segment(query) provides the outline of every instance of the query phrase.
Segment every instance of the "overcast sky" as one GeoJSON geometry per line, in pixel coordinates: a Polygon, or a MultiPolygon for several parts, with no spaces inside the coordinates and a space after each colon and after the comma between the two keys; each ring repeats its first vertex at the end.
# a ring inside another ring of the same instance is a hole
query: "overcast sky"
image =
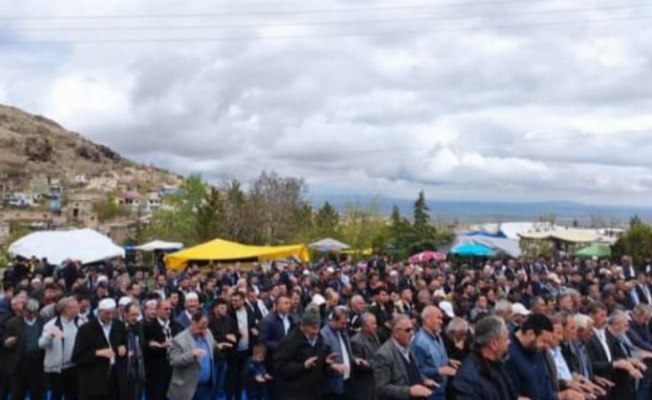
{"type": "Polygon", "coordinates": [[[248,0],[25,0],[0,2],[0,102],[53,118],[68,128],[115,149],[127,157],[183,173],[200,172],[211,180],[227,174],[247,181],[264,169],[305,177],[313,193],[349,193],[411,198],[422,188],[431,199],[511,200],[516,201],[569,200],[596,203],[649,205],[652,196],[652,3],[633,0],[558,1],[540,0],[268,1],[248,0]]]}

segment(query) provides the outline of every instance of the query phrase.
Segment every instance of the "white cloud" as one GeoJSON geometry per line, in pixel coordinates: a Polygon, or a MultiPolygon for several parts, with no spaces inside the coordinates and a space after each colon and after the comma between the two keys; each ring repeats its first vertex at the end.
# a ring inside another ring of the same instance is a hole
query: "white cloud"
{"type": "Polygon", "coordinates": [[[304,176],[315,192],[330,190],[411,198],[419,188],[438,198],[485,198],[527,200],[564,199],[603,203],[649,203],[652,198],[652,118],[649,111],[652,106],[652,46],[649,41],[652,29],[643,18],[651,11],[639,5],[597,1],[566,2],[546,0],[531,5],[517,2],[496,5],[450,6],[450,1],[433,2],[433,7],[410,7],[406,4],[370,0],[356,3],[354,13],[350,2],[327,0],[300,3],[280,0],[273,9],[261,2],[116,0],[110,1],[54,0],[46,3],[26,0],[18,7],[0,4],[0,13],[16,16],[111,16],[97,19],[11,19],[0,32],[7,44],[0,48],[4,66],[0,71],[0,100],[52,118],[135,159],[182,172],[198,171],[213,179],[226,174],[249,180],[262,169],[277,169],[280,173],[304,176]],[[317,13],[301,14],[297,10],[323,10],[317,13]]]}

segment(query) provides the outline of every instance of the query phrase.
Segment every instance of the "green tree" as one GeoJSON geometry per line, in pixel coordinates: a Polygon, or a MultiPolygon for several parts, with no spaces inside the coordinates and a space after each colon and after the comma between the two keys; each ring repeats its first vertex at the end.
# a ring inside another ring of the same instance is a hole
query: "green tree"
{"type": "MultiPolygon", "coordinates": [[[[363,206],[358,203],[350,203],[346,205],[344,214],[345,216],[340,228],[341,231],[340,236],[341,240],[357,250],[362,250],[379,246],[385,246],[387,241],[387,230],[388,226],[385,220],[381,218],[377,199],[373,199],[363,206]]],[[[379,248],[378,250],[384,250],[379,248]]]]}
{"type": "Polygon", "coordinates": [[[413,211],[413,220],[414,226],[424,226],[429,224],[430,220],[429,209],[426,202],[425,196],[423,191],[420,191],[417,199],[414,204],[413,211]]]}
{"type": "Polygon", "coordinates": [[[256,244],[271,244],[284,243],[296,236],[300,229],[297,222],[298,210],[306,204],[303,197],[307,191],[307,187],[303,179],[294,177],[283,177],[274,172],[263,171],[257,179],[253,182],[249,196],[248,216],[252,218],[258,228],[254,238],[256,244]]]}
{"type": "Polygon", "coordinates": [[[197,226],[199,222],[197,213],[205,198],[206,190],[206,186],[200,175],[190,175],[184,182],[176,193],[165,197],[163,200],[164,207],[162,207],[153,214],[149,230],[151,235],[163,240],[179,241],[187,245],[193,245],[197,243],[196,239],[197,226]]]}
{"type": "Polygon", "coordinates": [[[29,226],[25,224],[16,222],[11,222],[9,228],[9,234],[4,240],[2,247],[0,247],[0,267],[3,267],[7,265],[10,259],[10,257],[7,251],[9,246],[14,242],[32,232],[29,226]]]}
{"type": "Polygon", "coordinates": [[[334,237],[338,236],[338,230],[340,221],[339,218],[339,214],[335,208],[334,208],[327,200],[318,211],[315,217],[315,226],[317,235],[321,238],[328,237],[334,237]]]}
{"type": "Polygon", "coordinates": [[[310,204],[306,203],[296,210],[296,217],[298,225],[298,231],[293,238],[289,239],[293,243],[309,243],[318,239],[319,235],[316,228],[313,208],[310,204]]]}
{"type": "Polygon", "coordinates": [[[109,221],[117,217],[120,213],[120,208],[118,203],[114,192],[109,192],[104,199],[98,200],[92,204],[92,209],[95,214],[100,222],[104,222],[109,221]]]}
{"type": "Polygon", "coordinates": [[[390,218],[390,225],[388,231],[388,241],[396,258],[404,258],[412,254],[427,250],[436,250],[438,247],[447,242],[452,238],[452,232],[448,229],[442,226],[438,227],[430,223],[430,217],[424,193],[421,190],[413,206],[413,222],[411,223],[404,218],[402,218],[398,207],[394,204],[390,218]]]}
{"type": "Polygon", "coordinates": [[[639,265],[645,262],[645,260],[652,257],[652,227],[642,222],[633,226],[619,238],[614,247],[614,254],[618,259],[624,255],[629,255],[633,257],[635,265],[639,265]]]}
{"type": "Polygon", "coordinates": [[[196,220],[194,228],[194,236],[195,242],[200,243],[208,241],[219,237],[223,237],[227,232],[224,204],[222,200],[221,195],[217,188],[211,187],[205,195],[204,200],[198,207],[196,214],[196,220]]]}
{"type": "Polygon", "coordinates": [[[223,189],[226,198],[224,204],[226,232],[226,237],[231,240],[239,242],[247,242],[251,235],[251,233],[255,228],[250,225],[250,221],[247,214],[247,197],[242,188],[241,184],[238,180],[234,179],[228,182],[223,189]]]}
{"type": "Polygon", "coordinates": [[[630,228],[632,228],[634,227],[642,224],[642,221],[638,215],[639,214],[636,214],[630,218],[629,224],[630,228]]]}
{"type": "Polygon", "coordinates": [[[147,225],[143,223],[142,219],[143,217],[143,211],[141,207],[139,207],[136,212],[136,219],[135,223],[131,228],[127,240],[124,244],[134,246],[139,245],[145,242],[149,239],[149,231],[147,225]]]}

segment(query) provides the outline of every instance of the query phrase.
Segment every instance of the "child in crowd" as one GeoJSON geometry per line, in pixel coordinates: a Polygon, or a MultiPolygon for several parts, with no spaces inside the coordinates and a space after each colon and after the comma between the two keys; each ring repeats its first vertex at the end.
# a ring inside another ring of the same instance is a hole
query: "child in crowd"
{"type": "Polygon", "coordinates": [[[268,400],[268,382],[272,380],[272,378],[267,372],[265,365],[265,359],[267,351],[264,345],[258,344],[253,347],[253,354],[247,361],[243,370],[243,378],[245,386],[247,399],[250,400],[268,400]]]}

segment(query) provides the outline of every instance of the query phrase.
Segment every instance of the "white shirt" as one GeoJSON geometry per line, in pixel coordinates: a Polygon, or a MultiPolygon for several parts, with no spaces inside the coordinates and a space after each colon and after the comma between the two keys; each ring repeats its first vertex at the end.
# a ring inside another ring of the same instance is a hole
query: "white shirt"
{"type": "Polygon", "coordinates": [[[72,359],[72,355],[74,348],[75,341],[78,329],[74,319],[69,321],[62,317],[60,320],[62,327],[62,332],[64,333],[63,350],[63,361],[62,368],[65,369],[73,366],[72,359]]]}
{"type": "Polygon", "coordinates": [[[289,331],[291,326],[288,315],[283,315],[279,314],[279,316],[281,319],[283,323],[285,333],[287,336],[288,331],[289,331]]]}
{"type": "Polygon", "coordinates": [[[612,360],[612,356],[609,347],[607,343],[606,336],[605,328],[600,329],[594,328],[594,332],[598,338],[607,356],[608,361],[611,362],[612,360]]]}
{"type": "Polygon", "coordinates": [[[558,346],[551,351],[555,364],[557,370],[558,380],[569,381],[573,379],[572,374],[565,359],[564,358],[560,346],[558,346]]]}
{"type": "Polygon", "coordinates": [[[241,337],[237,345],[237,350],[242,351],[247,350],[249,346],[249,340],[248,333],[249,335],[248,318],[248,314],[246,308],[242,307],[240,310],[236,310],[236,314],[238,329],[241,337]]]}
{"type": "MultiPolygon", "coordinates": [[[[111,344],[110,339],[110,335],[112,327],[112,321],[107,324],[105,324],[101,321],[99,321],[101,325],[108,347],[112,347],[111,344]]],[[[115,363],[115,357],[112,357],[110,361],[110,365],[114,365],[115,363]]]]}
{"type": "Polygon", "coordinates": [[[652,295],[649,290],[649,288],[645,285],[639,284],[640,288],[641,288],[648,303],[648,304],[652,304],[652,295]]]}
{"type": "Polygon", "coordinates": [[[343,364],[348,367],[347,368],[343,375],[343,378],[346,382],[350,377],[350,372],[351,366],[350,355],[349,355],[347,347],[343,339],[341,332],[337,332],[337,335],[340,347],[341,348],[342,358],[343,364]]]}
{"type": "Polygon", "coordinates": [[[260,299],[258,299],[257,302],[257,304],[263,318],[269,314],[269,311],[264,302],[260,299]]]}
{"type": "Polygon", "coordinates": [[[80,326],[88,322],[91,315],[91,310],[89,309],[84,313],[80,312],[78,316],[78,325],[80,326]]]}
{"type": "Polygon", "coordinates": [[[409,348],[406,348],[399,344],[395,339],[391,338],[392,341],[395,346],[399,351],[400,353],[404,358],[407,362],[410,362],[410,352],[409,348]]]}

